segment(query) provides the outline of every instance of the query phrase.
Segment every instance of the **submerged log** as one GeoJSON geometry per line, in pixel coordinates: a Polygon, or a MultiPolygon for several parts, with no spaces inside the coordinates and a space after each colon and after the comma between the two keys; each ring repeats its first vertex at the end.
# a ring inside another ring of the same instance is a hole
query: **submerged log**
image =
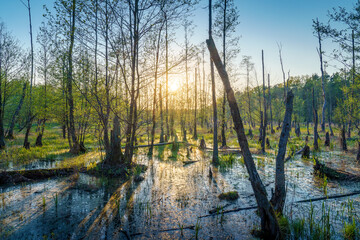
{"type": "Polygon", "coordinates": [[[74,169],[70,168],[63,168],[61,169],[40,169],[24,170],[6,171],[0,172],[0,185],[5,184],[15,184],[23,182],[28,182],[30,181],[46,179],[50,177],[59,176],[66,176],[70,175],[74,173],[74,169]]]}
{"type": "Polygon", "coordinates": [[[319,174],[321,176],[326,175],[328,179],[341,180],[356,181],[360,181],[360,175],[356,175],[345,171],[334,169],[326,166],[325,164],[321,163],[315,158],[315,162],[316,164],[314,166],[315,173],[319,174]]]}

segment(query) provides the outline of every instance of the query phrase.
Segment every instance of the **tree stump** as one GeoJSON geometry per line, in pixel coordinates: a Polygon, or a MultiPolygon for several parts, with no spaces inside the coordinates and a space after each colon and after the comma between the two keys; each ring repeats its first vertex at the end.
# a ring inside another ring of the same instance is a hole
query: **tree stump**
{"type": "Polygon", "coordinates": [[[330,146],[330,136],[329,132],[326,132],[325,141],[325,146],[330,146]]]}
{"type": "Polygon", "coordinates": [[[268,137],[267,139],[266,137],[266,144],[267,148],[271,148],[270,142],[268,137]]]}
{"type": "Polygon", "coordinates": [[[248,132],[248,135],[252,140],[253,136],[252,129],[250,128],[248,132]]]}
{"type": "Polygon", "coordinates": [[[307,159],[311,158],[310,157],[310,147],[307,145],[305,145],[304,150],[301,157],[307,159]]]}
{"type": "Polygon", "coordinates": [[[295,129],[295,133],[297,137],[301,137],[300,136],[301,133],[299,124],[298,124],[295,129]]]}
{"type": "Polygon", "coordinates": [[[206,149],[206,144],[203,136],[202,139],[201,138],[199,149],[203,150],[206,149]]]}

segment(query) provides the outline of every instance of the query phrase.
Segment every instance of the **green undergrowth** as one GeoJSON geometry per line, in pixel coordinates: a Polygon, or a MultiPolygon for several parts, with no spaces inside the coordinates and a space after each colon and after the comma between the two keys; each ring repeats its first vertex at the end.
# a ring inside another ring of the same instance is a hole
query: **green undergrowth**
{"type": "Polygon", "coordinates": [[[238,199],[239,197],[239,195],[237,191],[229,191],[231,192],[222,193],[218,196],[220,200],[224,200],[233,201],[238,199]]]}

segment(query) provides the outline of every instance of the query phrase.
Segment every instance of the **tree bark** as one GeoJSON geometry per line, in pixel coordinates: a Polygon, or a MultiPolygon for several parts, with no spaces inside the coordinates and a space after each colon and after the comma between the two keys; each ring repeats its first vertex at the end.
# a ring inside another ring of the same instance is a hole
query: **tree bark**
{"type": "Polygon", "coordinates": [[[34,73],[34,56],[33,45],[32,28],[31,13],[30,0],[28,0],[27,9],[28,7],[29,22],[30,34],[31,60],[30,85],[30,89],[29,93],[30,99],[28,114],[27,121],[27,125],[26,130],[23,147],[27,149],[31,148],[30,147],[30,144],[28,140],[29,134],[31,129],[32,121],[32,89],[34,73]]]}
{"type": "MultiPolygon", "coordinates": [[[[214,65],[212,57],[210,55],[210,63],[211,77],[212,95],[213,115],[213,153],[212,162],[217,165],[219,160],[218,155],[218,142],[217,121],[217,112],[216,95],[215,82],[214,69],[214,65]]],[[[209,0],[209,39],[212,39],[212,0],[209,0]]]]}
{"type": "Polygon", "coordinates": [[[271,93],[270,89],[271,91],[270,80],[270,74],[268,74],[268,92],[269,100],[270,116],[271,132],[272,134],[276,132],[274,131],[273,127],[273,123],[272,110],[271,97],[271,93]]]}
{"type": "Polygon", "coordinates": [[[358,149],[357,158],[356,158],[359,163],[360,161],[360,139],[358,142],[358,149]]]}
{"type": "Polygon", "coordinates": [[[164,132],[163,115],[163,110],[162,106],[163,108],[162,93],[162,85],[160,84],[159,92],[159,96],[160,110],[160,131],[161,129],[160,136],[160,143],[164,143],[164,132]]]}
{"type": "Polygon", "coordinates": [[[68,54],[68,62],[67,85],[67,91],[69,110],[69,123],[68,134],[70,135],[72,144],[70,150],[70,152],[74,154],[78,154],[85,151],[81,146],[78,140],[76,133],[74,115],[74,102],[72,88],[73,75],[72,74],[73,69],[72,58],[74,44],[75,36],[75,31],[76,9],[76,0],[73,0],[72,3],[71,17],[70,40],[70,44],[68,54]]]}
{"type": "Polygon", "coordinates": [[[314,122],[313,120],[314,124],[314,141],[313,145],[315,150],[318,150],[319,149],[318,142],[318,133],[317,129],[318,123],[318,117],[317,110],[315,104],[315,100],[314,87],[312,92],[313,94],[313,116],[314,122]]]}
{"type": "Polygon", "coordinates": [[[2,95],[2,60],[2,45],[0,42],[0,149],[6,148],[5,147],[5,136],[4,132],[3,117],[3,112],[2,95]]]}
{"type": "Polygon", "coordinates": [[[265,79],[264,61],[264,52],[262,49],[262,65],[263,83],[263,102],[264,110],[263,119],[262,130],[261,143],[262,153],[265,154],[265,141],[266,137],[267,119],[267,108],[266,97],[265,90],[266,92],[265,79]]]}
{"type": "Polygon", "coordinates": [[[195,106],[194,115],[194,126],[193,139],[197,140],[198,136],[197,135],[197,75],[198,77],[197,72],[197,68],[195,68],[195,88],[194,101],[195,105],[194,108],[195,106]]]}
{"type": "Polygon", "coordinates": [[[340,140],[341,146],[343,151],[347,151],[347,148],[346,135],[345,122],[342,127],[341,131],[340,135],[341,133],[340,140]]]}
{"type": "Polygon", "coordinates": [[[291,90],[287,93],[286,104],[286,108],[279,143],[279,148],[278,153],[276,159],[276,165],[275,188],[275,193],[272,197],[271,202],[273,206],[275,211],[282,214],[285,202],[286,196],[285,181],[284,160],[286,151],[287,143],[291,130],[291,117],[293,109],[293,100],[294,96],[291,90]]]}
{"type": "Polygon", "coordinates": [[[235,127],[234,127],[237,134],[238,141],[241,148],[244,159],[245,165],[247,169],[258,206],[259,211],[261,219],[261,228],[263,232],[268,238],[273,239],[278,239],[280,236],[280,232],[279,225],[276,218],[275,213],[272,207],[267,198],[267,194],[264,186],[256,169],[254,161],[249,148],[238,106],[235,98],[233,90],[230,85],[229,79],[226,71],[222,63],[213,40],[210,35],[210,38],[206,42],[212,59],[215,64],[223,83],[227,94],[227,98],[231,111],[231,113],[235,127]]]}

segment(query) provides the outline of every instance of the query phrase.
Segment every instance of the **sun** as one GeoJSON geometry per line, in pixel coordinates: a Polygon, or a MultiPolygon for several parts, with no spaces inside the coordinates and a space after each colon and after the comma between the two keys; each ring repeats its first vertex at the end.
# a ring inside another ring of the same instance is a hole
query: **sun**
{"type": "Polygon", "coordinates": [[[169,82],[169,90],[172,92],[176,92],[178,90],[179,86],[178,81],[173,81],[169,82]]]}

